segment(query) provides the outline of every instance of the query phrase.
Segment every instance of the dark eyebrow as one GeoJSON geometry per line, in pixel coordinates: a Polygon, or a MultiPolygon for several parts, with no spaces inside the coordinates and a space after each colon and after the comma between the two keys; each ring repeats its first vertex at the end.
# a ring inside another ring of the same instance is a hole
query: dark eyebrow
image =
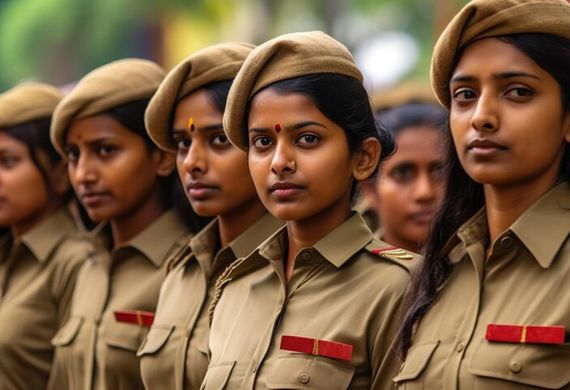
{"type": "MultiPolygon", "coordinates": [[[[219,123],[220,124],[213,124],[200,127],[200,128],[196,127],[196,130],[205,131],[216,131],[223,130],[223,124],[219,123]]],[[[178,129],[174,128],[171,130],[172,136],[176,136],[177,135],[182,136],[186,134],[188,130],[184,129],[178,129]]]]}
{"type": "MultiPolygon", "coordinates": [[[[514,72],[505,72],[493,75],[494,78],[502,80],[511,78],[522,77],[526,77],[535,79],[540,81],[540,78],[530,73],[513,71],[514,72]]],[[[450,84],[456,82],[471,82],[476,80],[475,76],[465,75],[460,74],[450,79],[450,84]]]]}
{"type": "MultiPolygon", "coordinates": [[[[289,130],[298,130],[308,126],[313,126],[311,125],[318,126],[324,128],[326,128],[326,126],[318,122],[312,121],[304,121],[293,125],[285,127],[284,129],[285,131],[289,130]]],[[[247,131],[250,132],[255,132],[260,133],[267,132],[270,130],[267,128],[251,128],[247,131]]]]}

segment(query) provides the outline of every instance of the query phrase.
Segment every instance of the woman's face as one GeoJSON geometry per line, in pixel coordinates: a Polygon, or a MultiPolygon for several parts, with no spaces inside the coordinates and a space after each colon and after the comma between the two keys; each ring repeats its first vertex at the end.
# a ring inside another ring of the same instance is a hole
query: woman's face
{"type": "Polygon", "coordinates": [[[570,118],[562,109],[560,87],[553,77],[514,46],[494,38],[488,38],[476,42],[468,46],[455,69],[450,84],[451,97],[450,124],[453,138],[460,162],[470,177],[480,183],[498,186],[526,184],[547,178],[552,182],[556,181],[565,146],[570,140],[570,118]]]}
{"type": "Polygon", "coordinates": [[[198,215],[211,217],[219,215],[227,215],[247,208],[247,204],[258,204],[259,200],[247,166],[247,154],[230,143],[224,133],[222,123],[222,114],[211,100],[206,90],[202,89],[193,93],[180,101],[176,108],[172,135],[178,145],[177,158],[177,169],[192,207],[198,215]]]}
{"type": "Polygon", "coordinates": [[[149,151],[144,139],[130,130],[108,115],[102,114],[74,120],[67,133],[65,149],[69,159],[68,172],[73,188],[89,216],[94,222],[110,221],[127,217],[138,211],[153,199],[158,187],[158,177],[167,175],[162,169],[161,153],[157,150],[149,151]]]}
{"type": "Polygon", "coordinates": [[[375,201],[386,241],[394,245],[401,246],[414,251],[425,242],[431,223],[443,197],[445,186],[445,179],[444,170],[445,162],[443,146],[444,138],[439,130],[428,126],[406,128],[400,131],[396,139],[398,147],[395,153],[383,163],[376,186],[375,201]]]}
{"type": "MultiPolygon", "coordinates": [[[[32,227],[44,217],[51,205],[45,180],[40,171],[32,159],[27,145],[6,133],[0,132],[0,226],[16,228],[20,231],[25,231],[32,227]]],[[[47,165],[47,156],[38,151],[38,158],[47,165]]]]}
{"type": "Polygon", "coordinates": [[[354,179],[353,173],[355,162],[349,150],[344,130],[325,116],[308,97],[297,93],[280,93],[270,88],[258,93],[253,99],[250,109],[248,125],[249,153],[249,168],[259,195],[267,209],[276,217],[288,221],[308,218],[338,207],[349,209],[351,190],[354,179]]]}

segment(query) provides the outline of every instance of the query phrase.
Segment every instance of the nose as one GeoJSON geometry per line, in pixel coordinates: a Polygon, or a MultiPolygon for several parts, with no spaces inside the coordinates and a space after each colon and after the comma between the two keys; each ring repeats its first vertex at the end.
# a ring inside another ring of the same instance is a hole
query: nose
{"type": "Polygon", "coordinates": [[[429,203],[433,202],[436,198],[437,189],[437,185],[428,172],[421,172],[418,176],[415,183],[414,188],[413,196],[416,201],[422,203],[429,203]]]}
{"type": "Polygon", "coordinates": [[[296,165],[293,154],[289,146],[284,143],[286,142],[278,142],[273,155],[271,163],[271,172],[279,176],[282,176],[288,174],[294,173],[296,170],[296,165]]]}
{"type": "Polygon", "coordinates": [[[71,180],[81,185],[88,185],[97,181],[97,174],[96,170],[93,165],[90,161],[90,159],[85,156],[79,156],[78,160],[74,163],[69,163],[68,168],[70,179],[71,180]]]}
{"type": "Polygon", "coordinates": [[[491,93],[483,92],[477,101],[476,107],[471,119],[472,128],[473,127],[479,132],[495,132],[499,127],[498,103],[496,98],[491,93]]]}
{"type": "Polygon", "coordinates": [[[208,165],[204,150],[204,148],[199,146],[196,142],[193,142],[187,151],[183,161],[183,166],[187,173],[194,176],[206,173],[208,165]]]}

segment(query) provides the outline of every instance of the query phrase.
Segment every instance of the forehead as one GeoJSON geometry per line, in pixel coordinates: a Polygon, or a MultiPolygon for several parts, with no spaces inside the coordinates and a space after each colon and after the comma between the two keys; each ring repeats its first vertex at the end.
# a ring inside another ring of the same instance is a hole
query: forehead
{"type": "Polygon", "coordinates": [[[324,118],[323,114],[315,105],[312,99],[305,95],[300,93],[290,92],[282,92],[272,88],[266,88],[255,95],[252,100],[249,112],[249,125],[252,126],[254,122],[269,120],[275,120],[281,118],[301,118],[305,120],[312,118],[324,118]]]}
{"type": "Polygon", "coordinates": [[[12,136],[0,130],[0,152],[9,151],[7,150],[14,151],[22,151],[27,150],[27,145],[23,142],[12,136]]]}
{"type": "Polygon", "coordinates": [[[492,73],[511,72],[528,72],[542,74],[546,73],[543,69],[538,66],[533,60],[511,43],[506,42],[496,38],[485,38],[472,43],[466,47],[457,65],[454,70],[452,78],[460,74],[475,75],[483,75],[492,73]]]}
{"type": "Polygon", "coordinates": [[[138,137],[135,133],[123,126],[121,123],[114,119],[109,115],[102,114],[88,117],[75,119],[71,124],[66,134],[66,143],[87,142],[95,141],[104,138],[125,138],[138,137]]]}
{"type": "Polygon", "coordinates": [[[173,127],[177,129],[186,129],[189,117],[193,119],[194,124],[212,124],[212,122],[221,122],[222,114],[214,103],[207,90],[203,89],[200,89],[181,99],[176,105],[174,118],[173,127]]]}

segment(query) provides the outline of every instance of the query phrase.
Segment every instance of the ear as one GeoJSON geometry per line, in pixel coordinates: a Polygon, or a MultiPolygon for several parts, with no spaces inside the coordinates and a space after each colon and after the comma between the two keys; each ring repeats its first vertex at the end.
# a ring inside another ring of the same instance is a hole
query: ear
{"type": "Polygon", "coordinates": [[[353,154],[353,176],[358,181],[363,181],[369,178],[375,172],[380,160],[381,152],[381,146],[377,138],[369,137],[362,142],[360,150],[353,154]]]}
{"type": "Polygon", "coordinates": [[[158,149],[153,151],[153,158],[156,163],[156,172],[158,176],[165,177],[169,176],[173,172],[176,167],[176,154],[158,149]]]}
{"type": "Polygon", "coordinates": [[[50,179],[52,187],[55,192],[60,195],[64,195],[70,188],[70,184],[67,169],[67,163],[64,161],[59,161],[55,166],[51,167],[50,179]]]}

